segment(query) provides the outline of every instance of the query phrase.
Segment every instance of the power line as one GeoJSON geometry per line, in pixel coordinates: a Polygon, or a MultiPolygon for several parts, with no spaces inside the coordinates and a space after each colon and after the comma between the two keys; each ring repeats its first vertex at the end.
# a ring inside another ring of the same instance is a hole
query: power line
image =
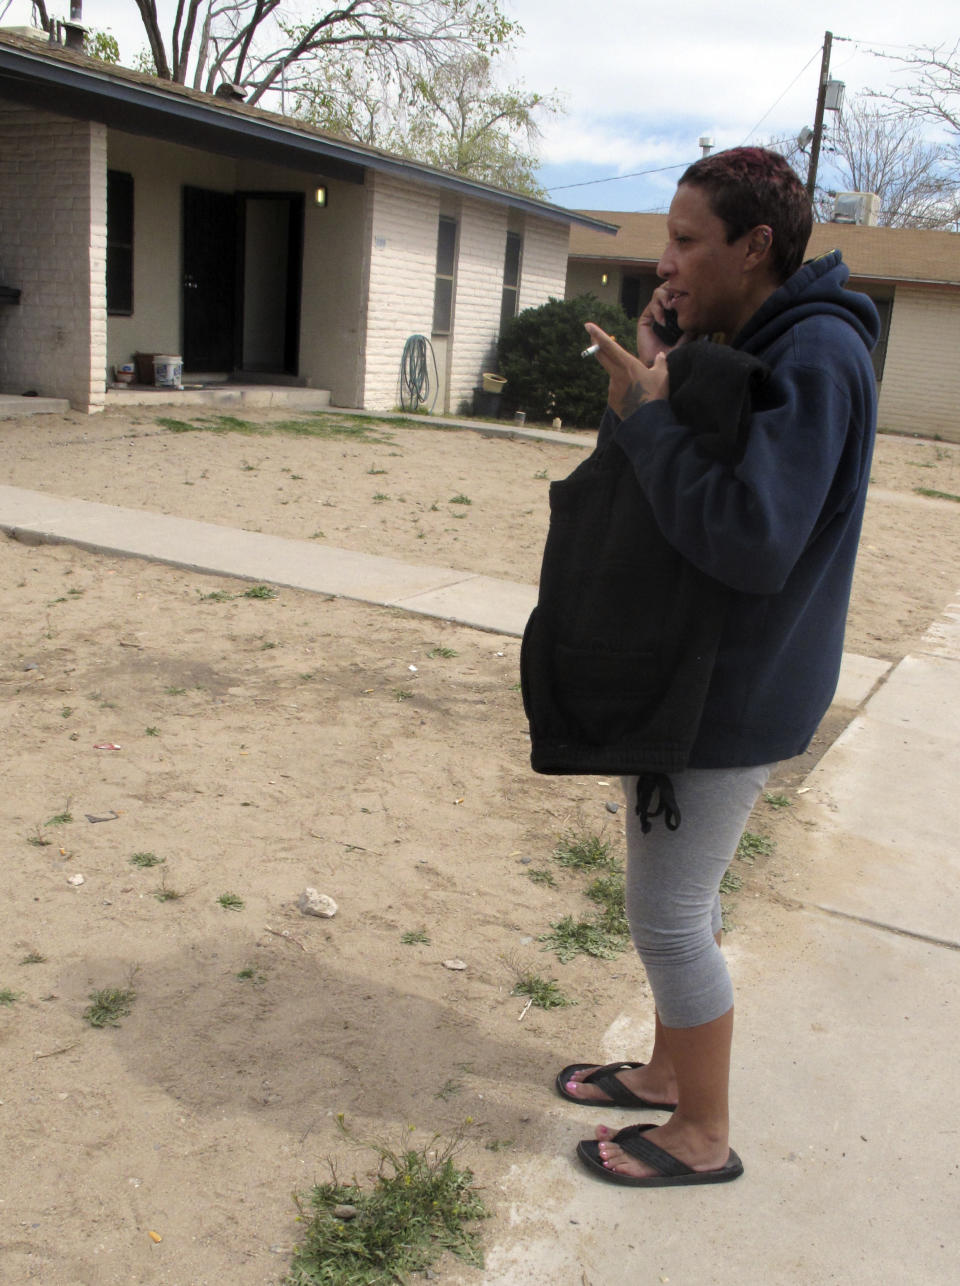
{"type": "Polygon", "coordinates": [[[747,141],[789,92],[809,67],[821,53],[822,47],[818,47],[814,53],[797,75],[790,83],[783,92],[748,133],[745,137],[742,145],[745,145],[747,141]]]}
{"type": "Polygon", "coordinates": [[[648,170],[613,176],[563,185],[547,189],[549,193],[575,188],[639,177],[643,177],[689,166],[693,162],[685,161],[679,163],[648,170]]]}

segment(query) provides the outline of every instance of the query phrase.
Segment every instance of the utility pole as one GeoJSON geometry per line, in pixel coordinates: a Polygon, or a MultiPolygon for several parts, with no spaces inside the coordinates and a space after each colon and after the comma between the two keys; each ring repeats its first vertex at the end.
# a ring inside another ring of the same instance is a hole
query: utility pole
{"type": "Polygon", "coordinates": [[[812,204],[814,200],[817,173],[823,130],[823,124],[830,59],[833,38],[831,31],[826,31],[824,39],[819,86],[807,181],[807,192],[812,204]]]}

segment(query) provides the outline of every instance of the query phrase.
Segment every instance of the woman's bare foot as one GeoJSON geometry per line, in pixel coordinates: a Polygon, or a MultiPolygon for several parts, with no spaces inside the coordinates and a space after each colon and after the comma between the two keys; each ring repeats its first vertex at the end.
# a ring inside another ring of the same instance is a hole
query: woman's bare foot
{"type": "MultiPolygon", "coordinates": [[[[729,1155],[728,1138],[708,1134],[686,1122],[677,1119],[676,1113],[665,1125],[649,1130],[644,1137],[695,1171],[708,1171],[721,1169],[727,1162],[729,1155]]],[[[640,1178],[650,1177],[657,1172],[621,1149],[613,1140],[617,1131],[600,1124],[595,1131],[600,1158],[607,1169],[619,1174],[640,1178]]]]}
{"type": "MultiPolygon", "coordinates": [[[[615,1078],[634,1094],[651,1104],[658,1104],[671,1108],[677,1103],[677,1088],[675,1080],[660,1073],[652,1065],[644,1064],[634,1068],[625,1068],[615,1073],[615,1078]]],[[[594,1102],[599,1103],[610,1102],[610,1096],[596,1084],[584,1083],[586,1078],[597,1070],[597,1066],[587,1066],[572,1074],[563,1087],[574,1097],[586,1103],[594,1102]]]]}

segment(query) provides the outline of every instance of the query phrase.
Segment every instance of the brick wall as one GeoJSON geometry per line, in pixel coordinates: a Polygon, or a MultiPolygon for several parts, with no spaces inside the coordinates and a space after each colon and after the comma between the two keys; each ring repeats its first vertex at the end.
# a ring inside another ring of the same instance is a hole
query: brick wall
{"type": "Polygon", "coordinates": [[[365,353],[366,357],[362,405],[371,410],[391,409],[399,403],[398,384],[405,339],[414,334],[431,335],[440,195],[383,175],[367,174],[368,182],[372,190],[365,353]]]}
{"type": "Polygon", "coordinates": [[[562,300],[564,296],[570,233],[567,225],[554,223],[528,216],[524,232],[523,259],[519,298],[519,310],[538,306],[553,298],[562,300]]]}
{"type": "Polygon", "coordinates": [[[106,129],[101,125],[68,120],[0,101],[0,282],[22,289],[20,305],[0,308],[0,390],[19,393],[33,389],[42,395],[66,397],[76,409],[86,411],[103,409],[106,368],[106,129]]]}
{"type": "Polygon", "coordinates": [[[458,220],[458,247],[450,343],[436,341],[435,348],[441,370],[441,396],[434,410],[456,412],[471,404],[483,371],[493,368],[500,315],[507,226],[523,235],[523,253],[519,299],[521,309],[563,297],[569,233],[567,227],[531,217],[510,223],[507,208],[471,198],[459,200],[382,175],[367,175],[372,194],[368,309],[365,334],[366,372],[362,404],[368,409],[389,409],[398,404],[398,383],[405,339],[414,334],[431,335],[435,276],[438,220],[441,213],[458,220]]]}
{"type": "Polygon", "coordinates": [[[453,413],[472,409],[473,392],[480,384],[483,370],[496,370],[495,346],[499,327],[508,214],[506,208],[474,201],[464,201],[460,211],[459,250],[454,309],[454,335],[448,379],[448,410],[453,413]]]}
{"type": "Polygon", "coordinates": [[[885,428],[960,441],[960,372],[956,356],[960,349],[960,291],[900,285],[896,287],[879,406],[879,425],[885,428]]]}

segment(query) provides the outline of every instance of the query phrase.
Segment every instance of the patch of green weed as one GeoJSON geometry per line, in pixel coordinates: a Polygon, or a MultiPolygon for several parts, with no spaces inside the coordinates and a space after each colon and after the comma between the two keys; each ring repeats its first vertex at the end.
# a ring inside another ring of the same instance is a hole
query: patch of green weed
{"type": "Polygon", "coordinates": [[[83,1017],[92,1027],[119,1026],[121,1018],[129,1015],[136,995],[134,989],[107,988],[91,993],[89,997],[92,1003],[83,1011],[83,1017]]]}
{"type": "Polygon", "coordinates": [[[550,932],[538,936],[538,940],[544,943],[544,950],[553,950],[562,963],[567,963],[580,953],[601,959],[615,959],[625,950],[629,942],[629,936],[603,924],[602,920],[575,919],[570,915],[551,926],[550,932]]]}
{"type": "Polygon", "coordinates": [[[940,499],[960,503],[960,495],[927,488],[918,487],[913,489],[916,493],[927,498],[940,499]]]}
{"type": "Polygon", "coordinates": [[[792,801],[785,795],[781,794],[765,793],[763,797],[765,803],[770,807],[776,809],[788,808],[792,806],[792,801]]]}
{"type": "Polygon", "coordinates": [[[546,1010],[570,1006],[576,1003],[561,992],[556,980],[548,980],[538,975],[526,973],[519,976],[511,995],[528,997],[534,1007],[546,1010]]]}
{"type": "Polygon", "coordinates": [[[161,886],[154,891],[154,897],[160,902],[166,902],[180,900],[185,896],[185,893],[169,887],[162,881],[161,886]]]}
{"type": "Polygon", "coordinates": [[[604,929],[616,935],[629,935],[625,903],[625,877],[623,871],[617,870],[595,879],[586,890],[586,896],[600,905],[602,909],[598,924],[604,929]]]}
{"type": "Polygon", "coordinates": [[[130,863],[140,868],[150,868],[164,863],[165,859],[157,855],[151,851],[138,851],[131,855],[129,859],[130,863]]]}
{"type": "Polygon", "coordinates": [[[356,1183],[341,1183],[331,1163],[332,1181],[315,1186],[306,1198],[296,1198],[304,1231],[304,1242],[296,1249],[286,1286],[382,1286],[409,1281],[412,1273],[426,1273],[447,1250],[475,1268],[483,1267],[483,1255],[476,1231],[469,1226],[488,1216],[482,1201],[473,1186],[472,1171],[456,1167],[454,1159],[462,1144],[462,1136],[444,1144],[437,1136],[425,1148],[394,1150],[382,1145],[372,1145],[379,1161],[373,1189],[363,1189],[356,1183]]]}
{"type": "Polygon", "coordinates": [[[589,833],[584,827],[569,829],[561,835],[553,854],[554,860],[562,866],[573,869],[588,870],[600,868],[614,868],[617,864],[616,859],[612,856],[610,843],[601,836],[589,833]]]}
{"type": "Polygon", "coordinates": [[[766,856],[773,852],[776,846],[774,841],[769,837],[748,831],[744,831],[737,848],[736,857],[747,862],[754,862],[758,856],[766,856]]]}
{"type": "Polygon", "coordinates": [[[720,882],[719,888],[720,894],[728,894],[738,892],[742,887],[743,882],[740,875],[730,867],[724,874],[720,882]]]}

